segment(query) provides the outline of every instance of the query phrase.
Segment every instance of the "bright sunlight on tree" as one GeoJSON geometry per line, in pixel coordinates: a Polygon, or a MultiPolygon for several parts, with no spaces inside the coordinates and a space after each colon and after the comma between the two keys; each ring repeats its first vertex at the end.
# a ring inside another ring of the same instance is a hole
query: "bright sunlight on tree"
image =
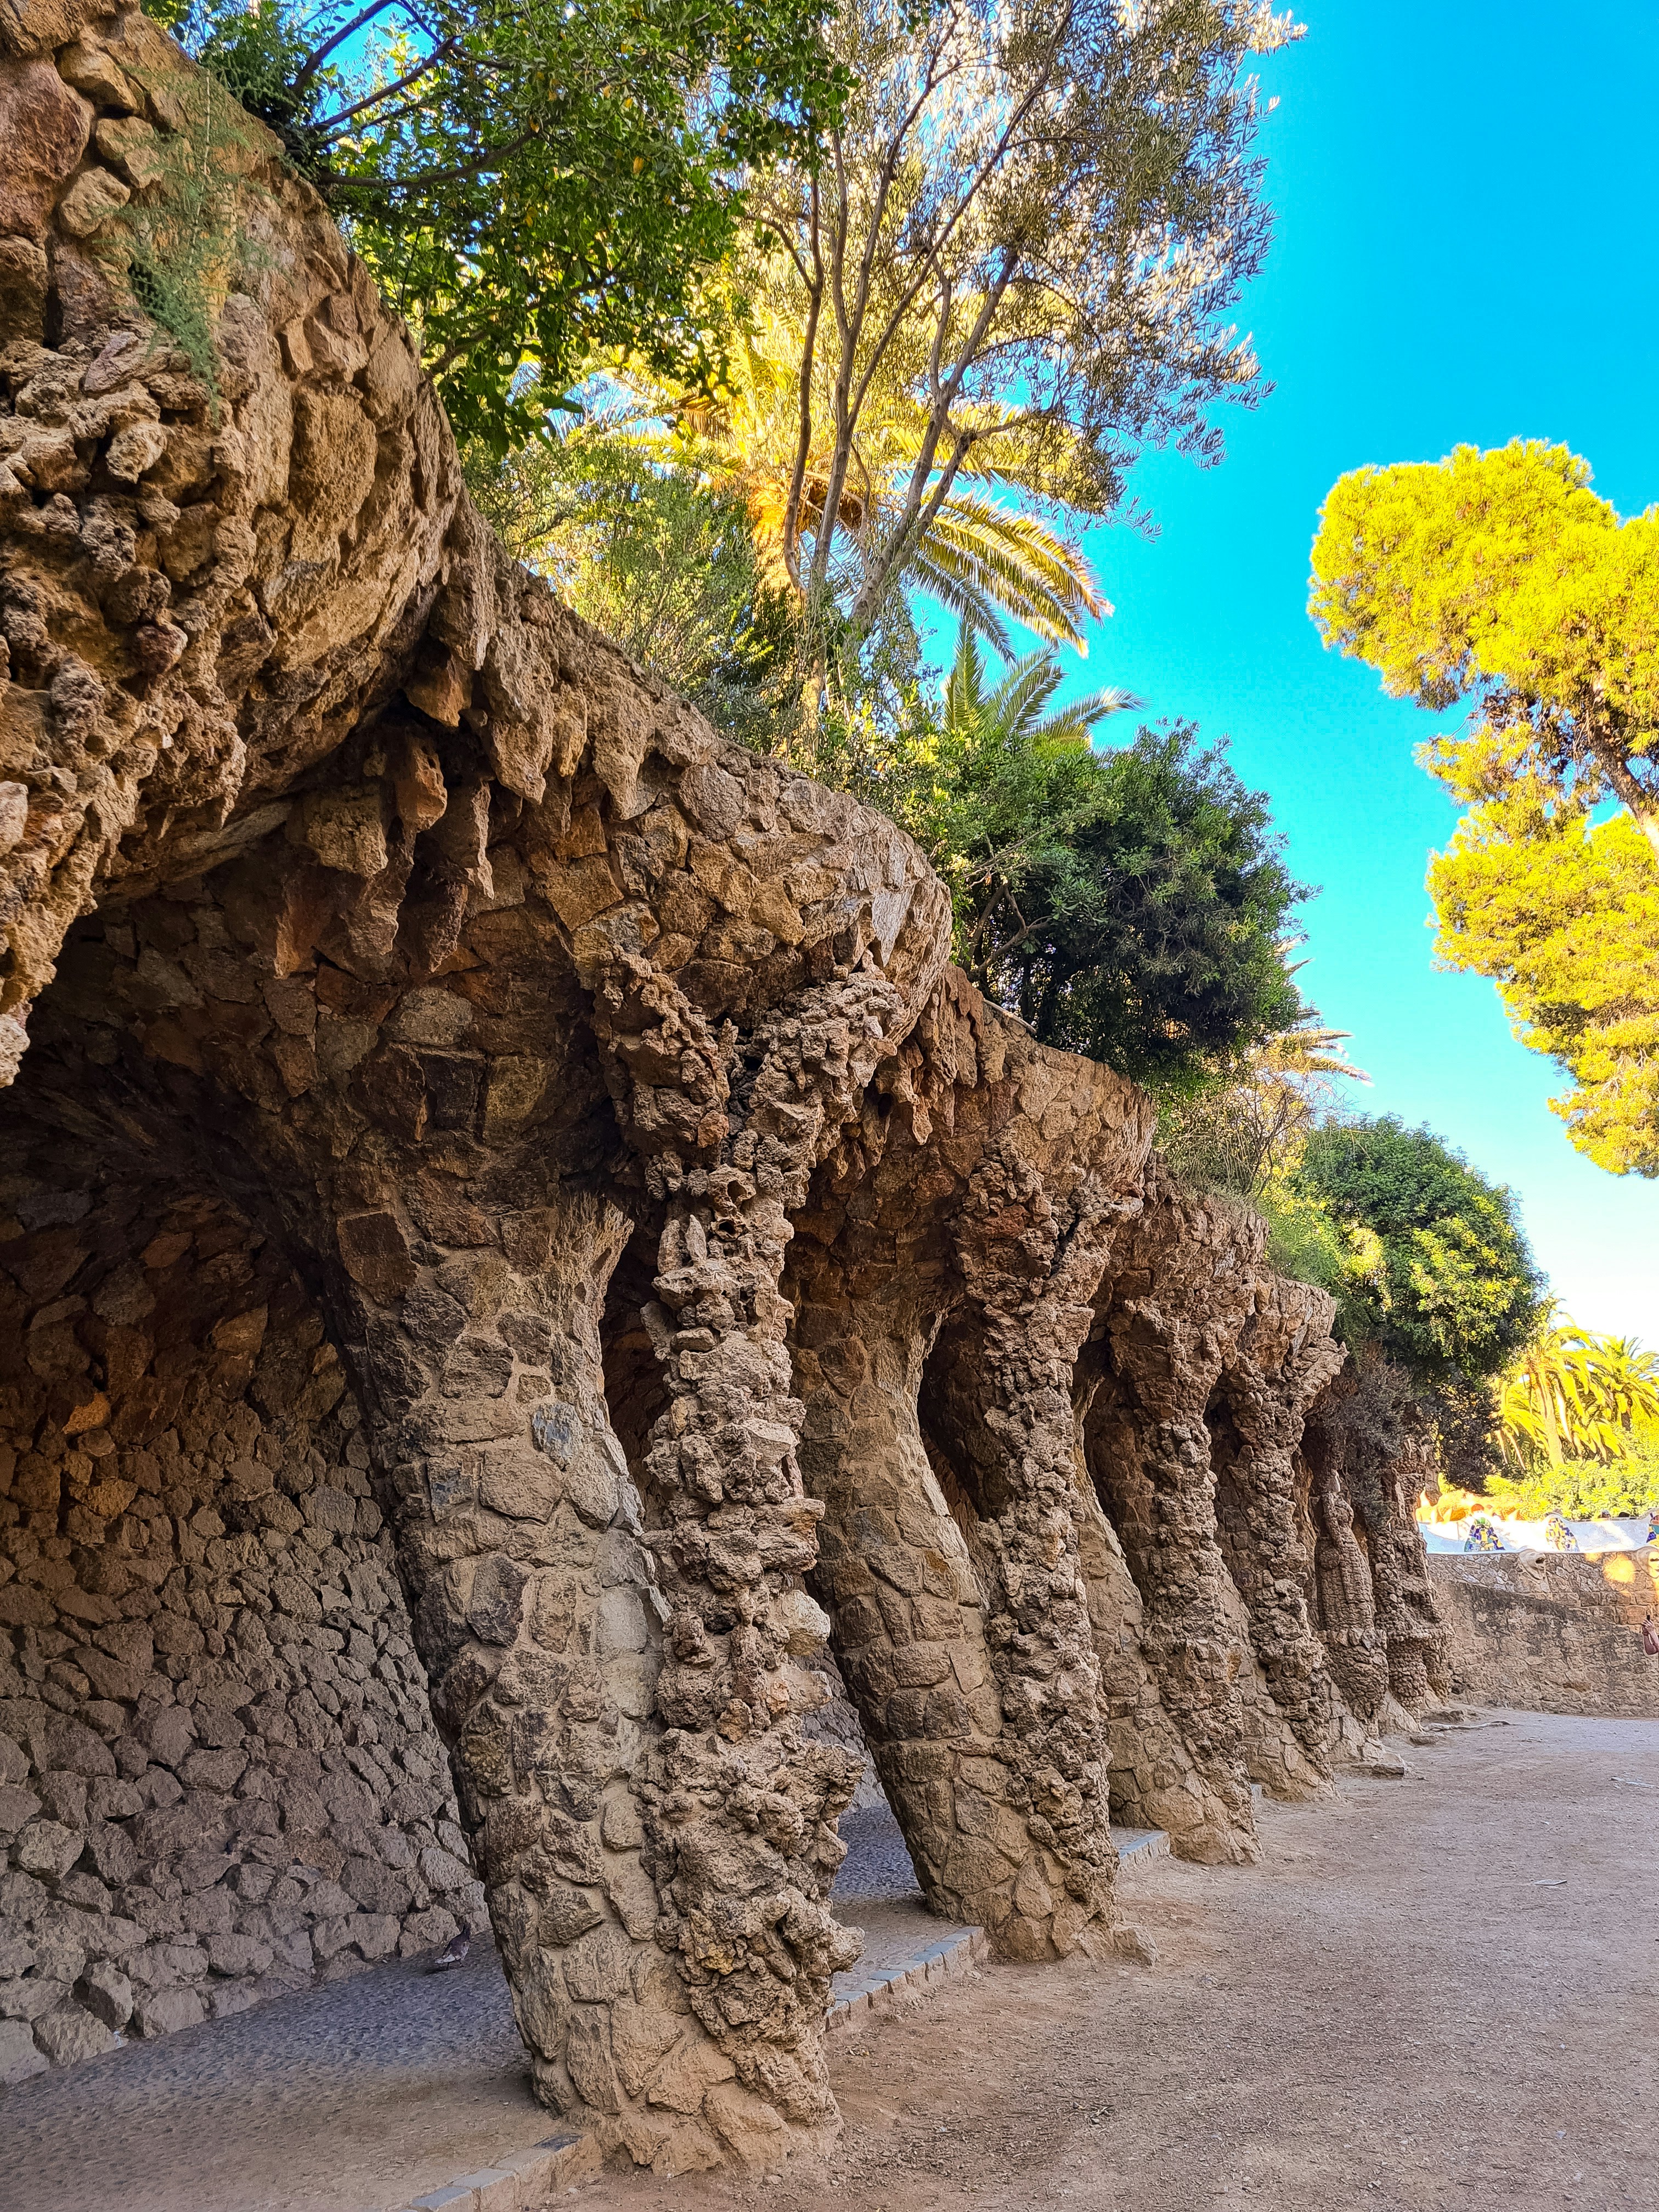
{"type": "Polygon", "coordinates": [[[1328,642],[1378,669],[1389,692],[1435,709],[1473,702],[1465,734],[1437,738],[1419,756],[1468,809],[1449,848],[1430,867],[1443,963],[1492,978],[1522,1040],[1559,1060],[1575,1086],[1552,1103],[1577,1146],[1609,1171],[1659,1176],[1659,511],[1624,520],[1589,489],[1589,468],[1565,448],[1521,441],[1485,454],[1466,447],[1439,465],[1364,470],[1341,479],[1328,499],[1314,550],[1311,611],[1328,642]]]}

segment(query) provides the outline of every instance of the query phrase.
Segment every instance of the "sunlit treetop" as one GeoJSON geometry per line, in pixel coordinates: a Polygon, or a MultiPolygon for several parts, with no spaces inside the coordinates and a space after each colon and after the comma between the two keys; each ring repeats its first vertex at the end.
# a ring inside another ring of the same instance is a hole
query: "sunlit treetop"
{"type": "Polygon", "coordinates": [[[1441,711],[1468,699],[1478,720],[1474,757],[1442,739],[1428,762],[1466,799],[1490,790],[1495,738],[1507,756],[1507,773],[1539,774],[1575,805],[1616,797],[1659,852],[1659,509],[1624,520],[1591,489],[1589,466],[1565,447],[1519,440],[1487,453],[1461,447],[1442,463],[1363,469],[1340,479],[1327,501],[1313,550],[1310,611],[1328,642],[1377,669],[1389,692],[1441,711]]]}
{"type": "Polygon", "coordinates": [[[322,191],[394,308],[411,325],[459,438],[504,453],[545,427],[547,407],[594,353],[625,354],[695,380],[712,363],[701,275],[730,248],[744,175],[796,148],[843,96],[844,76],[822,38],[830,0],[146,0],[147,6],[246,106],[280,135],[292,163],[322,191]]]}

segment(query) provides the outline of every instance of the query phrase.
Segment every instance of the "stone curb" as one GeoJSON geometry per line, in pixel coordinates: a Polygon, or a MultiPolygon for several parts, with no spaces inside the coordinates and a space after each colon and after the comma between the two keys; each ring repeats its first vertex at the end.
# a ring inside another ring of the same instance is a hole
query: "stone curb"
{"type": "MultiPolygon", "coordinates": [[[[597,2178],[603,2167],[603,2157],[592,2137],[585,2135],[550,2137],[494,2166],[459,2177],[447,2186],[412,2199],[394,2212],[535,2212],[552,2193],[597,2178]]],[[[908,1962],[868,1978],[833,2002],[826,2014],[825,2034],[844,2031],[885,2000],[932,1988],[988,1959],[990,1947],[983,1928],[964,1928],[914,1954],[908,1962]]],[[[1170,1852],[1170,1838],[1164,1831],[1149,1831],[1120,1845],[1120,1876],[1136,1877],[1170,1852]]]]}
{"type": "Polygon", "coordinates": [[[553,2194],[598,2178],[603,2168],[603,2157],[598,2142],[588,2134],[551,2136],[505,2158],[501,2164],[464,2175],[445,2186],[413,2198],[395,2209],[395,2212],[537,2212],[553,2194]]]}
{"type": "MultiPolygon", "coordinates": [[[[593,2138],[586,2135],[550,2137],[492,2166],[460,2177],[445,2187],[412,2199],[394,2212],[537,2212],[551,2194],[599,2177],[604,2158],[593,2138]]],[[[844,2031],[888,1999],[934,1987],[988,1959],[990,1947],[983,1928],[965,1928],[914,1954],[908,1963],[873,1975],[835,2001],[826,2014],[825,2034],[844,2031]]],[[[1137,1876],[1170,1852],[1170,1838],[1164,1831],[1151,1831],[1120,1845],[1120,1875],[1137,1876]]]]}
{"type": "MultiPolygon", "coordinates": [[[[965,1928],[916,1954],[903,1966],[889,1968],[863,1981],[832,2003],[826,2015],[826,2035],[844,2030],[883,1999],[924,1990],[988,1958],[988,1941],[981,1927],[965,1928]]],[[[1134,1879],[1149,1870],[1158,1859],[1170,1856],[1170,1838],[1166,1832],[1151,1829],[1120,1844],[1119,1878],[1134,1879]]]]}
{"type": "Polygon", "coordinates": [[[1170,1843],[1168,1832],[1158,1829],[1141,1832],[1132,1840],[1119,1843],[1118,1880],[1137,1880],[1149,1872],[1157,1861],[1170,1856],[1170,1843]]]}
{"type": "Polygon", "coordinates": [[[913,1955],[908,1965],[889,1968],[860,1984],[832,2003],[826,2015],[825,2034],[839,2033],[877,2007],[882,1999],[934,1986],[988,1957],[988,1941],[982,1928],[969,1926],[913,1955]]]}

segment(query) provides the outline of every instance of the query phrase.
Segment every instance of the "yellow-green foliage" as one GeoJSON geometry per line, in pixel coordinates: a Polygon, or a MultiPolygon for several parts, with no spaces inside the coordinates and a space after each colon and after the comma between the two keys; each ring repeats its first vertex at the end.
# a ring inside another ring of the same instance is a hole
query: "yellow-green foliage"
{"type": "MultiPolygon", "coordinates": [[[[206,72],[180,70],[166,77],[161,104],[183,126],[157,134],[155,179],[132,199],[107,234],[106,256],[124,259],[134,293],[145,310],[181,350],[217,405],[216,351],[214,331],[219,308],[252,256],[243,226],[243,199],[262,154],[258,129],[230,95],[206,72]]],[[[161,83],[148,72],[134,71],[149,91],[161,83]]]]}
{"type": "Polygon", "coordinates": [[[1541,778],[1531,775],[1466,814],[1446,852],[1433,858],[1428,878],[1440,925],[1437,948],[1443,964],[1492,977],[1522,1041],[1553,1056],[1574,1078],[1574,1089],[1551,1102],[1577,1147],[1609,1171],[1659,1175],[1659,872],[1650,848],[1626,813],[1596,825],[1581,807],[1557,803],[1541,778]]]}
{"type": "Polygon", "coordinates": [[[1525,1473],[1594,1460],[1607,1466],[1638,1451],[1659,1452],[1659,1356],[1644,1351],[1635,1340],[1604,1335],[1577,1327],[1550,1300],[1540,1311],[1531,1334],[1499,1381],[1499,1440],[1507,1462],[1525,1473]]]}
{"type": "Polygon", "coordinates": [[[1355,1297],[1358,1286],[1369,1283],[1376,1270],[1377,1239],[1363,1232],[1345,1234],[1317,1203],[1296,1195],[1283,1187],[1271,1184],[1256,1194],[1251,1203],[1268,1226],[1268,1263],[1281,1275],[1327,1290],[1337,1301],[1339,1333],[1351,1344],[1370,1334],[1366,1316],[1355,1297]]]}
{"type": "MultiPolygon", "coordinates": [[[[1646,754],[1659,727],[1659,509],[1620,522],[1612,505],[1589,491],[1589,465],[1565,447],[1519,441],[1487,453],[1461,447],[1443,463],[1363,469],[1340,479],[1327,501],[1314,550],[1311,611],[1329,642],[1377,667],[1391,693],[1441,709],[1473,692],[1485,696],[1498,690],[1543,704],[1547,718],[1586,714],[1595,701],[1642,740],[1630,750],[1646,754]]],[[[1563,734],[1559,727],[1539,732],[1543,751],[1563,734]]]]}
{"type": "Polygon", "coordinates": [[[1329,643],[1377,668],[1389,691],[1437,709],[1468,698],[1475,709],[1463,736],[1442,736],[1419,756],[1471,811],[1431,872],[1444,962],[1494,979],[1522,1041],[1560,1061],[1577,1087],[1555,1104],[1577,1146],[1609,1170],[1659,1176],[1659,508],[1624,520],[1589,488],[1589,468],[1565,447],[1518,441],[1486,454],[1465,447],[1440,464],[1364,470],[1340,480],[1327,501],[1314,550],[1310,611],[1329,643]],[[1623,810],[1609,821],[1595,817],[1608,799],[1623,810]]]}
{"type": "Polygon", "coordinates": [[[1516,1478],[1493,1474],[1486,1480],[1486,1495],[1500,1511],[1520,1520],[1537,1521],[1555,1510],[1573,1520],[1632,1516],[1659,1510],[1659,1449],[1650,1443],[1607,1464],[1596,1460],[1568,1460],[1554,1467],[1546,1465],[1516,1478]]]}

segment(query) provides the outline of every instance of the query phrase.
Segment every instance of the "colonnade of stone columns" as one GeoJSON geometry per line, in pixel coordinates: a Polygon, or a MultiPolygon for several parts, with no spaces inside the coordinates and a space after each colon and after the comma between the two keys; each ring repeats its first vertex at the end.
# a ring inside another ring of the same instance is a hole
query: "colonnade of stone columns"
{"type": "Polygon", "coordinates": [[[1277,1284],[1235,1212],[1181,1191],[1153,1155],[1149,1102],[1103,1067],[1042,1048],[949,968],[950,900],[912,843],[877,814],[728,744],[504,556],[465,496],[452,437],[402,332],[311,193],[256,144],[263,260],[219,320],[220,387],[211,393],[59,220],[100,106],[168,113],[123,67],[187,68],[136,10],[78,0],[60,167],[39,179],[39,292],[6,295],[5,397],[23,431],[3,516],[6,728],[20,738],[0,872],[0,1078],[22,1068],[11,1112],[104,1146],[122,1173],[200,1187],[274,1239],[313,1287],[363,1406],[363,1436],[538,2094],[615,2154],[672,2173],[731,2159],[763,2166],[836,2125],[820,2043],[830,1978],[855,1948],[829,1908],[856,1761],[806,1735],[814,1652],[830,1637],[929,1899],[1024,1960],[1114,1945],[1112,1798],[1198,1859],[1251,1856],[1250,1763],[1287,1789],[1318,1785],[1336,1708],[1310,1614],[1371,1580],[1345,1615],[1407,1697],[1429,1679],[1435,1647],[1401,1492],[1328,1424],[1315,1507],[1302,1425],[1335,1358],[1322,1294],[1277,1284]],[[651,1370],[647,1407],[606,1399],[607,1308],[651,1370]]]}

